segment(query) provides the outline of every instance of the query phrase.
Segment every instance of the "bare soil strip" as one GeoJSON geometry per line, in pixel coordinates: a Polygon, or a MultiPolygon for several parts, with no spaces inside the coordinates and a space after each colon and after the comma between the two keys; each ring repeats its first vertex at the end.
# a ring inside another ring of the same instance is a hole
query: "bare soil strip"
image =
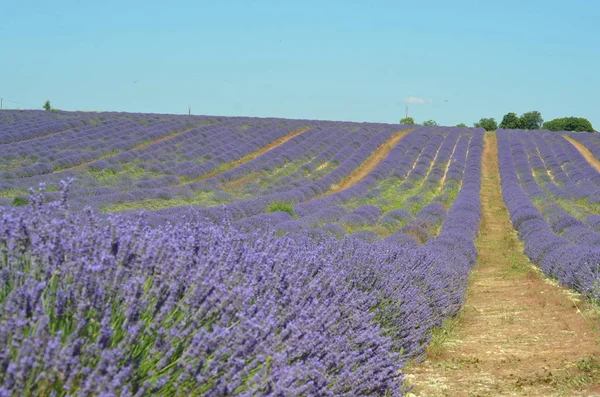
{"type": "Polygon", "coordinates": [[[595,157],[584,145],[572,138],[564,135],[562,136],[573,145],[577,149],[593,168],[600,172],[600,162],[595,157]]]}
{"type": "MultiPolygon", "coordinates": [[[[198,128],[197,126],[195,127],[189,128],[185,130],[180,131],[161,137],[155,139],[141,144],[131,149],[126,151],[133,151],[142,149],[151,145],[157,143],[171,139],[190,131],[198,128]]],[[[104,157],[80,164],[72,167],[61,169],[55,172],[60,172],[72,170],[76,170],[81,169],[101,159],[108,159],[116,156],[125,152],[120,152],[110,156],[104,157]]]]}
{"type": "Polygon", "coordinates": [[[210,173],[186,183],[185,184],[189,183],[198,182],[208,179],[229,170],[248,162],[269,151],[285,143],[295,137],[311,129],[313,127],[304,127],[276,140],[256,151],[236,161],[226,164],[210,173]]]}
{"type": "Polygon", "coordinates": [[[363,179],[373,170],[377,167],[382,160],[386,158],[389,153],[400,141],[406,135],[414,129],[409,129],[400,131],[395,134],[388,140],[381,145],[353,172],[339,183],[331,186],[330,190],[317,197],[322,197],[339,192],[348,188],[359,182],[363,179]]]}
{"type": "Polygon", "coordinates": [[[260,178],[260,173],[256,172],[254,172],[238,179],[224,184],[223,185],[224,190],[228,192],[232,190],[240,187],[251,181],[252,181],[256,180],[260,178]]]}
{"type": "MultiPolygon", "coordinates": [[[[66,129],[47,134],[46,135],[38,136],[31,138],[14,142],[8,143],[7,144],[17,144],[22,143],[29,142],[42,139],[69,131],[70,131],[74,128],[70,128],[66,129]]],[[[2,144],[5,145],[7,145],[6,144],[2,144]]]]}
{"type": "MultiPolygon", "coordinates": [[[[460,137],[458,138],[454,146],[451,154],[447,163],[445,167],[444,174],[440,181],[440,185],[439,190],[440,192],[444,186],[448,171],[452,161],[454,154],[460,140],[460,137]]],[[[467,151],[467,156],[468,154],[468,149],[467,151]]]]}
{"type": "Polygon", "coordinates": [[[161,137],[155,139],[141,144],[137,146],[130,150],[139,150],[147,147],[153,144],[161,142],[172,139],[178,136],[188,132],[197,128],[199,127],[194,127],[181,131],[177,132],[161,137]]]}
{"type": "MultiPolygon", "coordinates": [[[[554,176],[551,171],[546,164],[546,163],[543,157],[542,156],[538,146],[536,144],[536,150],[540,159],[541,159],[543,163],[546,170],[546,174],[550,177],[553,183],[556,183],[554,176]]],[[[532,168],[532,172],[535,177],[535,175],[536,171],[532,168]]]]}
{"type": "Polygon", "coordinates": [[[483,155],[482,206],[482,218],[477,242],[478,262],[471,276],[465,306],[457,318],[446,323],[445,327],[434,331],[427,358],[422,364],[412,364],[407,369],[407,383],[415,386],[411,392],[412,396],[589,396],[600,393],[600,337],[598,312],[576,294],[563,288],[544,278],[523,253],[523,248],[511,223],[501,195],[496,138],[494,134],[487,134],[483,155]]]}

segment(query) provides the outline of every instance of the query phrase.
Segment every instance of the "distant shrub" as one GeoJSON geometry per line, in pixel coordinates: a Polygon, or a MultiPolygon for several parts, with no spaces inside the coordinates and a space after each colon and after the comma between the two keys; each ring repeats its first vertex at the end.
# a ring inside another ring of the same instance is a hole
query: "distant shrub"
{"type": "Polygon", "coordinates": [[[507,129],[519,129],[520,127],[520,118],[513,112],[509,112],[503,116],[503,118],[499,126],[500,128],[507,129]]]}
{"type": "Polygon", "coordinates": [[[483,128],[487,131],[489,131],[496,130],[498,127],[497,123],[494,118],[481,118],[479,122],[475,123],[474,122],[474,127],[479,128],[483,128]]]}
{"type": "Polygon", "coordinates": [[[519,118],[519,128],[529,130],[538,130],[542,127],[543,119],[539,111],[531,111],[522,114],[519,118]]]}
{"type": "Polygon", "coordinates": [[[286,212],[292,216],[296,216],[294,212],[293,205],[294,204],[283,202],[272,202],[269,206],[266,212],[268,213],[280,211],[282,212],[286,212]]]}
{"type": "Polygon", "coordinates": [[[515,129],[534,130],[538,130],[542,127],[543,119],[539,111],[531,111],[529,112],[524,112],[521,116],[517,116],[515,112],[510,112],[504,115],[499,127],[503,129],[515,129]]]}
{"type": "Polygon", "coordinates": [[[558,118],[547,122],[543,124],[543,128],[547,130],[554,131],[563,131],[586,132],[595,132],[590,121],[584,118],[576,117],[565,117],[563,118],[558,118]]]}

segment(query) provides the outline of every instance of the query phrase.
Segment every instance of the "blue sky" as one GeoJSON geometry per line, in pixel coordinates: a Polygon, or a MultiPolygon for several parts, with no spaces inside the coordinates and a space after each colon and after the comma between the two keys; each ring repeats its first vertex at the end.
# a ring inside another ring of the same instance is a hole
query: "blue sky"
{"type": "Polygon", "coordinates": [[[5,1],[0,14],[0,94],[7,108],[40,108],[47,98],[55,107],[68,110],[106,110],[186,114],[189,104],[194,114],[264,116],[396,123],[404,115],[406,106],[418,123],[430,118],[443,125],[470,124],[482,117],[501,119],[506,112],[540,111],[546,120],[566,116],[586,117],[600,130],[600,2],[588,0],[558,1],[551,0],[455,1],[255,1],[44,1],[5,1]]]}

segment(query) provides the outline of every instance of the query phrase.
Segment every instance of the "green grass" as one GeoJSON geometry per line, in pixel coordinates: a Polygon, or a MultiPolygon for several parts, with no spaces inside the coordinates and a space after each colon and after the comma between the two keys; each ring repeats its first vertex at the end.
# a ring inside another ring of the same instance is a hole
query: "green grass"
{"type": "Polygon", "coordinates": [[[458,334],[460,327],[460,320],[459,316],[454,316],[452,317],[446,317],[441,326],[433,327],[430,331],[431,338],[426,350],[428,357],[439,357],[450,346],[458,339],[458,334]]]}
{"type": "Polygon", "coordinates": [[[380,183],[377,188],[380,192],[379,197],[375,197],[365,198],[361,197],[350,200],[345,206],[352,210],[362,205],[370,204],[377,206],[385,213],[395,209],[404,208],[408,209],[414,215],[426,205],[442,193],[446,193],[449,196],[447,201],[451,204],[459,192],[459,188],[451,188],[446,185],[440,188],[439,183],[429,188],[419,184],[409,189],[398,191],[399,187],[407,181],[399,179],[389,179],[380,183]],[[422,202],[407,203],[408,198],[418,196],[423,198],[422,202]]]}
{"type": "Polygon", "coordinates": [[[0,190],[0,198],[5,198],[3,199],[10,198],[8,199],[13,198],[17,196],[23,196],[21,195],[27,196],[29,195],[29,191],[24,189],[6,189],[4,190],[0,190]]]}
{"type": "Polygon", "coordinates": [[[36,163],[38,159],[36,157],[30,156],[32,157],[8,158],[0,159],[0,172],[5,171],[9,171],[19,169],[36,163]]]}
{"type": "Polygon", "coordinates": [[[164,175],[162,174],[146,170],[138,166],[139,162],[137,161],[122,165],[122,169],[118,171],[109,168],[100,170],[90,167],[81,170],[78,172],[84,176],[100,181],[103,186],[112,186],[117,185],[121,182],[126,181],[138,181],[144,178],[156,178],[164,175]]]}
{"type": "Polygon", "coordinates": [[[511,262],[511,266],[504,269],[501,277],[504,279],[511,279],[520,278],[524,277],[529,274],[533,271],[530,264],[520,262],[518,258],[514,257],[510,258],[511,262]]]}
{"type": "Polygon", "coordinates": [[[266,212],[268,213],[275,212],[286,212],[295,217],[296,215],[294,212],[293,208],[294,204],[285,202],[272,202],[268,208],[266,212]]]}
{"type": "MultiPolygon", "coordinates": [[[[596,214],[600,213],[600,205],[598,204],[591,203],[585,198],[573,200],[557,197],[546,188],[548,182],[545,178],[540,178],[539,175],[546,175],[546,169],[537,169],[532,171],[536,181],[545,193],[571,215],[583,221],[589,214],[596,214]]],[[[532,200],[538,209],[539,211],[546,202],[544,199],[537,198],[532,200]]],[[[557,186],[564,188],[564,184],[558,182],[558,181],[551,179],[557,186]]]]}
{"type": "Polygon", "coordinates": [[[15,197],[12,202],[12,205],[15,206],[23,206],[28,204],[29,202],[30,201],[26,198],[20,197],[15,197]]]}
{"type": "Polygon", "coordinates": [[[229,200],[215,198],[213,192],[196,192],[192,197],[176,197],[171,199],[161,198],[150,199],[139,201],[133,201],[117,203],[109,205],[101,206],[100,209],[103,212],[116,212],[128,210],[138,210],[142,209],[147,210],[156,210],[180,206],[198,205],[205,206],[213,206],[223,204],[229,202],[229,200]]]}

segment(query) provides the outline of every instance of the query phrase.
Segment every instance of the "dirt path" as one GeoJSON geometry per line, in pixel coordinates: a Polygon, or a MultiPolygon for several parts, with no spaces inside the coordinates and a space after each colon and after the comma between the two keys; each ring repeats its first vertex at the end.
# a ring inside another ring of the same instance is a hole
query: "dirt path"
{"type": "Polygon", "coordinates": [[[184,130],[169,134],[155,139],[138,145],[128,150],[118,152],[118,153],[103,157],[68,168],[61,169],[55,172],[60,172],[72,170],[76,170],[81,169],[99,160],[103,160],[111,158],[128,151],[133,151],[142,149],[147,147],[153,144],[165,141],[171,139],[188,132],[200,127],[196,126],[184,130]]]}
{"type": "Polygon", "coordinates": [[[445,327],[435,332],[433,341],[428,350],[428,357],[422,364],[413,364],[407,368],[407,383],[415,386],[411,393],[417,396],[585,396],[600,395],[600,322],[594,310],[574,294],[544,279],[523,254],[523,247],[510,223],[507,210],[501,197],[496,139],[495,135],[487,134],[483,156],[482,217],[477,245],[479,256],[471,277],[465,306],[457,319],[448,322],[445,327]]]}
{"type": "Polygon", "coordinates": [[[25,143],[46,138],[72,130],[74,128],[69,128],[67,129],[66,129],[54,132],[44,135],[26,139],[9,143],[3,144],[1,145],[16,144],[25,143]]]}
{"type": "Polygon", "coordinates": [[[572,138],[564,135],[562,136],[568,141],[577,149],[593,168],[600,172],[600,162],[595,157],[584,145],[572,138]]]}
{"type": "MultiPolygon", "coordinates": [[[[453,148],[452,152],[446,165],[444,170],[444,174],[440,181],[440,184],[439,191],[441,191],[444,185],[447,175],[449,169],[456,149],[460,140],[460,135],[453,148]]],[[[468,149],[467,152],[468,154],[468,149]]]]}
{"type": "Polygon", "coordinates": [[[329,191],[317,197],[321,197],[336,193],[346,189],[359,182],[367,176],[372,170],[376,168],[382,160],[386,158],[389,153],[400,141],[406,135],[414,129],[409,129],[400,131],[395,134],[388,140],[378,147],[361,165],[347,177],[337,184],[332,185],[329,191]]]}
{"type": "Polygon", "coordinates": [[[287,135],[274,141],[252,153],[251,153],[240,159],[223,165],[217,169],[207,174],[193,180],[189,181],[183,184],[203,181],[248,162],[285,143],[295,137],[311,129],[313,127],[304,127],[304,128],[294,131],[287,135]]]}

